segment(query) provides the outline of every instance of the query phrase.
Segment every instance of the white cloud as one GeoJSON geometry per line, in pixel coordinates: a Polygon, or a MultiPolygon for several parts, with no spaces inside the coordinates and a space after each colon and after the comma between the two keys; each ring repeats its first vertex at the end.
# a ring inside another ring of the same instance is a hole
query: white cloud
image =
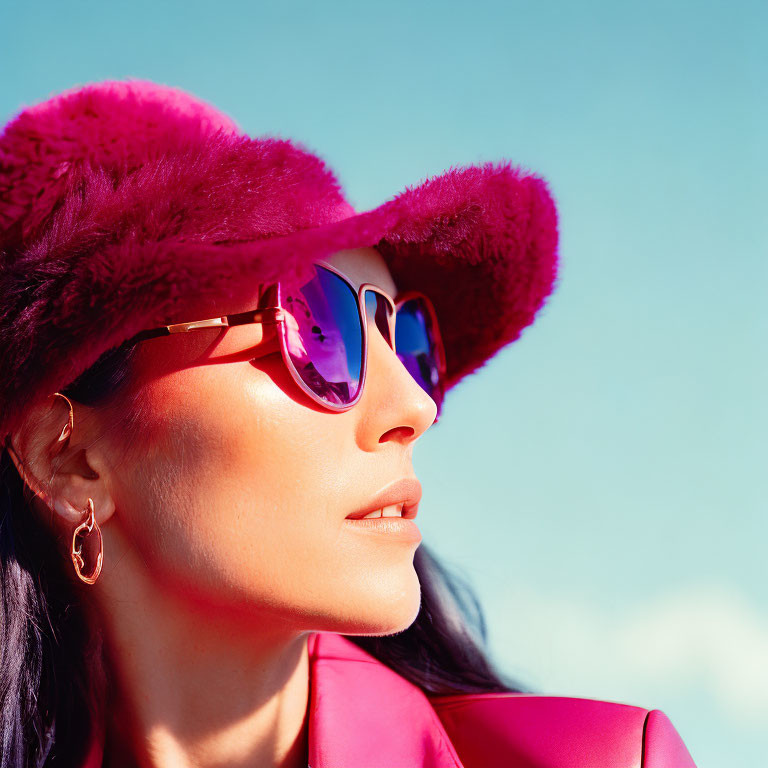
{"type": "Polygon", "coordinates": [[[738,593],[717,586],[676,590],[647,602],[624,606],[613,612],[582,599],[512,590],[503,595],[488,595],[485,602],[492,651],[503,668],[535,688],[553,693],[609,698],[652,708],[659,705],[655,700],[628,700],[628,696],[654,696],[654,690],[679,694],[708,691],[724,716],[740,724],[768,728],[768,618],[738,593]]]}

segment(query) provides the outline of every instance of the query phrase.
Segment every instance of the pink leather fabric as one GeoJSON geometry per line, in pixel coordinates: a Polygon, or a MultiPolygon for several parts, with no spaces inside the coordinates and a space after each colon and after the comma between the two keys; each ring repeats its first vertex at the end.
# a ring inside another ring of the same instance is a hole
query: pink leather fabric
{"type": "Polygon", "coordinates": [[[521,768],[641,768],[641,753],[646,710],[637,707],[583,699],[517,694],[477,694],[466,696],[444,697],[432,700],[466,768],[504,766],[521,768]]]}
{"type": "MultiPolygon", "coordinates": [[[[430,697],[346,638],[332,633],[311,633],[308,640],[310,686],[309,745],[309,768],[696,768],[674,727],[662,712],[622,704],[585,699],[525,694],[475,694],[430,697]]],[[[102,743],[95,740],[83,768],[99,768],[102,763],[102,743]]]]}
{"type": "Polygon", "coordinates": [[[309,768],[464,768],[440,720],[423,692],[347,639],[332,633],[314,633],[309,637],[310,683],[309,768]]]}
{"type": "Polygon", "coordinates": [[[695,768],[695,764],[677,732],[663,713],[622,704],[585,699],[516,694],[477,694],[473,695],[432,698],[432,702],[466,768],[617,768],[695,768]]]}
{"type": "Polygon", "coordinates": [[[681,738],[672,724],[664,713],[658,710],[652,710],[648,715],[646,722],[644,749],[645,759],[643,763],[643,768],[695,768],[695,765],[681,738]]]}
{"type": "Polygon", "coordinates": [[[696,768],[676,730],[663,713],[628,705],[597,700],[525,694],[477,694],[429,697],[347,639],[335,634],[317,633],[310,637],[311,695],[309,768],[391,768],[429,766],[456,768],[696,768]]]}

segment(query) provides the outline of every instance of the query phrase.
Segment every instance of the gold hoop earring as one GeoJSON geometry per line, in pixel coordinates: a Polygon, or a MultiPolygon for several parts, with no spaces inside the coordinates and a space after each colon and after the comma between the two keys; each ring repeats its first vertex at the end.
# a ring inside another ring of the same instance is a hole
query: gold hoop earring
{"type": "Polygon", "coordinates": [[[101,531],[95,520],[94,504],[92,499],[88,497],[88,505],[85,511],[86,517],[75,529],[73,533],[71,551],[71,557],[78,577],[86,584],[94,584],[100,575],[103,562],[103,541],[101,531]],[[81,537],[85,538],[95,532],[97,538],[96,543],[98,547],[95,567],[89,575],[83,572],[85,564],[82,547],[82,542],[77,540],[81,537]]]}

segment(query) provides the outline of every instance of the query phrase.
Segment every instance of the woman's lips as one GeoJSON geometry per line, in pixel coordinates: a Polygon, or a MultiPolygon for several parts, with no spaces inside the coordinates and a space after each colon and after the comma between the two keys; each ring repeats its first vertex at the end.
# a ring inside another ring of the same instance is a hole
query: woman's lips
{"type": "Polygon", "coordinates": [[[390,483],[373,496],[365,507],[347,516],[342,523],[350,529],[358,533],[383,537],[390,541],[394,540],[415,543],[419,543],[422,539],[421,532],[413,520],[416,516],[422,493],[421,485],[417,478],[410,476],[390,483]],[[378,511],[380,516],[372,517],[365,516],[378,511]]]}
{"type": "Polygon", "coordinates": [[[346,519],[358,520],[373,512],[397,505],[402,505],[401,518],[411,520],[416,517],[422,493],[421,483],[414,477],[406,477],[389,484],[371,498],[370,502],[363,508],[348,515],[346,519]]]}
{"type": "Polygon", "coordinates": [[[391,540],[421,543],[422,538],[420,530],[412,519],[397,517],[378,517],[376,518],[347,518],[342,522],[351,530],[368,535],[375,535],[391,540]]]}

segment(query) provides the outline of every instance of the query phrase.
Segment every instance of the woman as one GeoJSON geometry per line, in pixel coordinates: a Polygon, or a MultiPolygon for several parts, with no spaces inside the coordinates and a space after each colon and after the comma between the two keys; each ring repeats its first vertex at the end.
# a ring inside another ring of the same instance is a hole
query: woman
{"type": "Polygon", "coordinates": [[[531,322],[555,283],[557,234],[554,205],[543,181],[502,163],[451,170],[364,214],[354,212],[323,162],[291,141],[247,138],[228,117],[179,90],[131,80],[76,88],[18,114],[0,138],[0,358],[0,431],[5,442],[2,471],[2,766],[330,766],[617,765],[617,756],[693,765],[664,715],[621,705],[520,695],[485,657],[483,620],[471,596],[429,554],[413,521],[422,492],[411,463],[415,442],[437,419],[445,391],[480,366],[531,322]]]}

